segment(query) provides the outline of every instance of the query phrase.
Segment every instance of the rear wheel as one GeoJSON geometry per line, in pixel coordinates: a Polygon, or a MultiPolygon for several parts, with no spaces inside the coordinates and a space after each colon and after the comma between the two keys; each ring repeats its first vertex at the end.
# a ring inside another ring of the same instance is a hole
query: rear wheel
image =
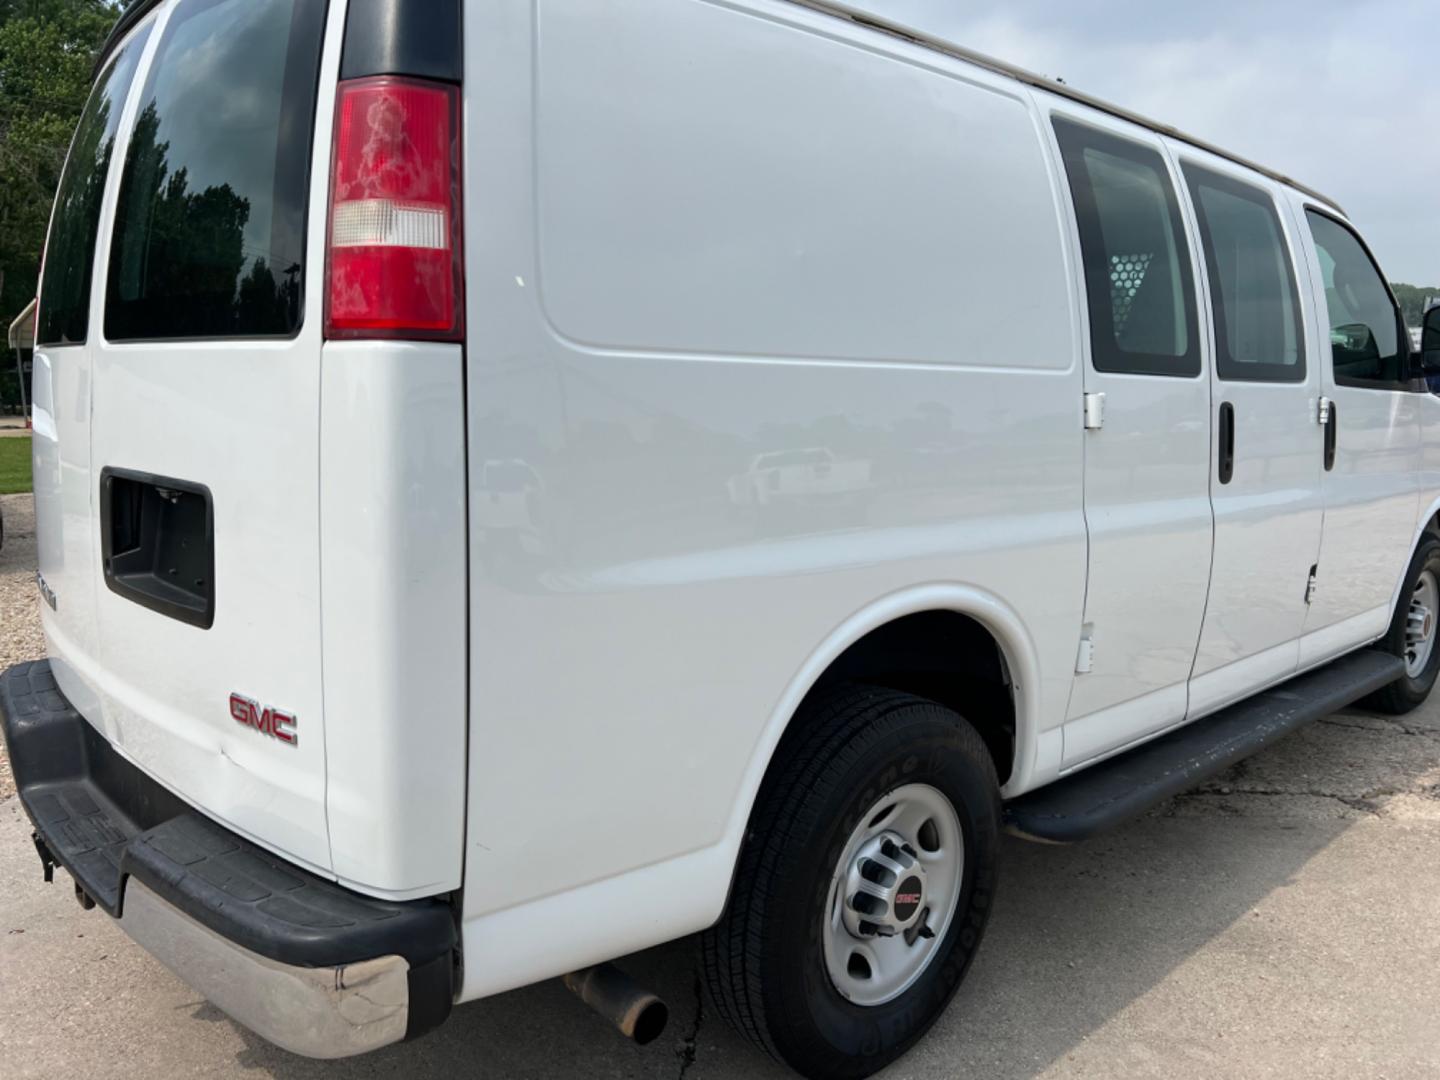
{"type": "Polygon", "coordinates": [[[866,1077],[903,1053],[933,1024],[960,983],[983,934],[995,887],[999,821],[998,785],[991,759],[978,733],[959,715],[932,702],[886,690],[848,687],[817,702],[796,720],[799,733],[782,751],[756,802],[727,913],[702,939],[706,976],[719,1013],[761,1048],[808,1077],[866,1077]]]}
{"type": "Polygon", "coordinates": [[[1440,622],[1440,538],[1427,533],[1412,559],[1388,633],[1377,646],[1402,658],[1406,664],[1406,673],[1400,679],[1365,699],[1364,705],[1377,711],[1397,715],[1409,712],[1425,701],[1440,674],[1440,648],[1436,648],[1437,626],[1440,622]]]}

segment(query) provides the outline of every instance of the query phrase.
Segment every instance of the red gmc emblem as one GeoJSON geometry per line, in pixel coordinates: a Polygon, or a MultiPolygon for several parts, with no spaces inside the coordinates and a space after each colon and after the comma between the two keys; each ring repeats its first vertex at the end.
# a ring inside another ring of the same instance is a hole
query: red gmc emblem
{"type": "Polygon", "coordinates": [[[921,897],[921,893],[898,893],[895,898],[895,904],[919,904],[921,897]]]}
{"type": "Polygon", "coordinates": [[[297,719],[294,715],[266,706],[262,707],[257,701],[237,693],[232,693],[229,700],[230,714],[238,722],[285,743],[293,746],[298,744],[297,719]]]}

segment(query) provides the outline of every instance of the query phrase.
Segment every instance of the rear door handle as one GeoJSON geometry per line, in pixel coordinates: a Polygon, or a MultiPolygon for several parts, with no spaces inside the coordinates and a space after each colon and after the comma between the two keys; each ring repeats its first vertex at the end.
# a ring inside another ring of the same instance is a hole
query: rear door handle
{"type": "Polygon", "coordinates": [[[1324,468],[1327,472],[1333,470],[1336,455],[1338,426],[1338,409],[1333,400],[1325,399],[1322,407],[1324,415],[1324,468]]]}
{"type": "Polygon", "coordinates": [[[1227,484],[1232,480],[1234,464],[1234,411],[1232,403],[1224,402],[1220,405],[1219,416],[1218,446],[1219,450],[1218,475],[1220,483],[1227,484]]]}

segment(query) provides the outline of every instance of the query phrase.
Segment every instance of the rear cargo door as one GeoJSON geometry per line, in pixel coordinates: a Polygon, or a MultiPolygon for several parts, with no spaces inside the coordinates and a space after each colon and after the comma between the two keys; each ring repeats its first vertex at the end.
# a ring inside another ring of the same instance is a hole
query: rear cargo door
{"type": "Polygon", "coordinates": [[[178,0],[162,12],[153,59],[144,69],[113,200],[113,228],[102,227],[95,288],[103,291],[103,319],[94,336],[90,482],[97,530],[96,653],[88,678],[99,695],[108,734],[141,767],[232,828],[319,869],[331,866],[325,819],[325,744],[322,718],[318,514],[323,196],[312,197],[311,159],[327,12],[325,0],[178,0]]]}

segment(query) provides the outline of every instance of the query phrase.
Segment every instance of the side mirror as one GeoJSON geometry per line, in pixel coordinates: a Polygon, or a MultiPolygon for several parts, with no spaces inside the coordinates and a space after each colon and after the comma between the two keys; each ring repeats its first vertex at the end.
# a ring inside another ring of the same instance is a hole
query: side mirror
{"type": "Polygon", "coordinates": [[[1422,325],[1421,342],[1421,368],[1425,376],[1440,375],[1440,306],[1435,306],[1425,313],[1422,325]]]}
{"type": "Polygon", "coordinates": [[[1331,333],[1332,346],[1337,347],[1345,353],[1348,362],[1368,361],[1379,360],[1380,352],[1373,329],[1367,323],[1352,323],[1335,327],[1331,333]]]}

